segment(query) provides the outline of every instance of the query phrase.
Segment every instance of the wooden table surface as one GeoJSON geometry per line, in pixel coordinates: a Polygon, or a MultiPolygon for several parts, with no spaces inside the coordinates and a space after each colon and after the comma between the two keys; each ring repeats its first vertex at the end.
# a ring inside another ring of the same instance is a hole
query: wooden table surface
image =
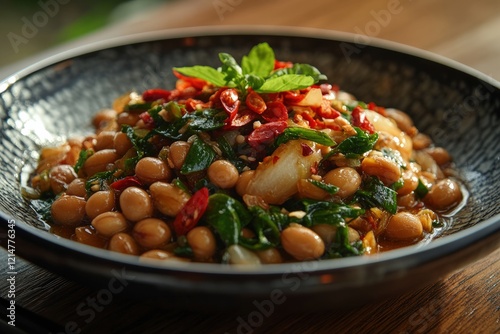
{"type": "MultiPolygon", "coordinates": [[[[207,314],[177,311],[166,311],[149,304],[118,297],[96,314],[94,319],[88,323],[76,311],[79,304],[96,295],[97,290],[69,281],[30,263],[17,259],[17,285],[16,304],[60,326],[60,332],[70,333],[71,325],[77,324],[73,332],[92,333],[336,333],[500,333],[500,249],[429,286],[400,296],[340,312],[326,312],[310,314],[273,314],[251,331],[239,329],[238,315],[223,313],[207,314]]],[[[345,31],[358,34],[362,38],[373,37],[386,39],[428,50],[463,63],[498,80],[500,76],[500,46],[498,35],[500,28],[500,0],[467,1],[463,0],[377,0],[360,2],[333,0],[284,1],[244,0],[193,0],[170,2],[108,27],[78,40],[42,53],[39,58],[79,45],[125,34],[170,28],[212,25],[266,25],[299,26],[345,31]]],[[[3,277],[0,283],[2,297],[8,292],[8,282],[3,277]]],[[[7,252],[0,249],[1,264],[7,264],[7,252]]],[[[17,69],[13,66],[2,73],[17,69]]],[[[6,331],[0,326],[0,334],[6,331]]]]}

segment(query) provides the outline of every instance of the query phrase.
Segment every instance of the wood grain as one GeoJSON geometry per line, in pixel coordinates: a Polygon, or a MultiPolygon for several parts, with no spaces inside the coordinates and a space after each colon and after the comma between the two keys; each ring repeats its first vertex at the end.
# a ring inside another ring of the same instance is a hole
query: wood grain
{"type": "MultiPolygon", "coordinates": [[[[74,324],[73,331],[81,329],[83,333],[265,333],[484,333],[494,333],[500,331],[500,317],[498,311],[500,307],[500,249],[486,257],[425,288],[409,292],[398,297],[367,304],[359,308],[344,311],[288,314],[279,312],[278,308],[266,317],[252,318],[250,314],[212,313],[202,313],[175,311],[160,308],[147,302],[128,299],[118,294],[106,305],[91,313],[91,302],[98,295],[99,291],[71,282],[24,261],[18,259],[18,266],[16,303],[21,306],[57,324],[63,328],[69,324],[74,324]]],[[[3,298],[8,288],[5,279],[0,282],[3,298]]],[[[1,248],[0,261],[6,263],[7,252],[1,248]]]]}

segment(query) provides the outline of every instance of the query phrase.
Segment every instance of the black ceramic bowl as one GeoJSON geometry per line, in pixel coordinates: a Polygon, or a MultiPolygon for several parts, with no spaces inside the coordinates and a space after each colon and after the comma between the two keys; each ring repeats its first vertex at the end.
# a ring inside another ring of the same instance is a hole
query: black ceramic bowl
{"type": "Polygon", "coordinates": [[[428,284],[498,248],[500,241],[500,144],[500,85],[497,81],[456,63],[421,51],[373,39],[369,45],[355,44],[356,36],[325,31],[297,29],[240,28],[208,28],[164,32],[124,38],[75,50],[35,65],[0,83],[1,150],[0,161],[1,230],[6,234],[7,222],[15,222],[16,254],[34,263],[79,282],[105,287],[118,279],[125,284],[124,294],[143,299],[161,301],[178,308],[231,309],[238,307],[257,307],[268,301],[285,309],[308,310],[351,306],[402,292],[428,284]],[[313,64],[344,90],[352,93],[360,100],[398,108],[410,114],[420,130],[430,135],[436,143],[450,151],[470,193],[467,205],[455,218],[451,227],[439,238],[425,245],[417,245],[372,256],[313,262],[262,266],[254,270],[215,264],[176,264],[156,265],[140,263],[137,258],[86,246],[50,234],[30,203],[21,196],[20,189],[37,160],[37,153],[41,147],[55,144],[70,136],[93,132],[89,121],[95,112],[110,105],[115,98],[127,91],[158,87],[171,88],[175,81],[170,68],[197,64],[218,65],[217,52],[228,52],[238,59],[254,45],[266,40],[274,49],[278,59],[313,64]]]}

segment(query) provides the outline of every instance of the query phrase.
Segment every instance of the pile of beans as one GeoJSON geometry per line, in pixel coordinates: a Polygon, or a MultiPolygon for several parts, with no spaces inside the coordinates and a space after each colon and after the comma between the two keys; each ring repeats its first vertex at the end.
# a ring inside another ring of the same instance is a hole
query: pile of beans
{"type": "MultiPolygon", "coordinates": [[[[334,240],[337,228],[331,225],[320,224],[307,227],[293,223],[281,231],[280,246],[258,251],[248,249],[240,245],[232,245],[223,250],[214,230],[202,224],[194,227],[185,235],[177,236],[172,225],[173,220],[191,198],[191,194],[174,181],[178,177],[192,143],[189,139],[185,141],[159,140],[153,144],[160,148],[155,156],[145,156],[138,160],[133,169],[125,175],[127,161],[138,154],[128,135],[120,131],[125,124],[138,129],[147,129],[147,125],[137,112],[124,111],[123,105],[101,111],[92,119],[97,132],[85,138],[72,139],[60,147],[42,150],[39,166],[32,180],[32,187],[42,194],[51,192],[55,197],[50,209],[53,232],[85,244],[147,259],[207,262],[219,262],[223,253],[229,263],[277,263],[321,258],[327,248],[334,240]],[[91,178],[105,172],[115,172],[114,179],[124,181],[118,188],[91,178]],[[75,166],[83,150],[93,152],[76,171],[75,166]],[[180,247],[189,248],[191,252],[188,257],[173,251],[180,247]]],[[[343,156],[335,155],[330,158],[331,169],[321,174],[312,174],[310,178],[339,188],[334,200],[347,202],[359,190],[364,178],[368,176],[376,177],[388,186],[402,179],[402,185],[397,189],[398,213],[392,214],[373,208],[368,214],[348,221],[350,242],[362,240],[366,254],[412,244],[422,239],[424,234],[432,233],[434,223],[440,219],[438,215],[457,206],[463,199],[462,187],[453,176],[451,157],[445,149],[433,145],[429,137],[416,131],[410,118],[400,110],[388,109],[385,117],[394,125],[388,125],[390,130],[380,130],[376,150],[369,152],[356,166],[343,156]],[[384,147],[396,148],[407,162],[403,170],[395,161],[380,153],[384,147]],[[428,187],[429,192],[422,200],[415,193],[420,181],[428,187]],[[391,135],[392,126],[405,137],[391,135]],[[402,138],[411,142],[404,144],[398,142],[402,138]],[[374,229],[373,220],[378,224],[374,229]]],[[[218,155],[202,175],[218,189],[233,194],[247,203],[252,201],[266,207],[259,197],[247,192],[249,182],[255,177],[256,169],[248,166],[241,172],[229,161],[218,155]]],[[[295,197],[322,200],[329,198],[325,191],[312,185],[304,178],[297,182],[295,197]]],[[[343,128],[344,132],[324,131],[340,142],[352,128],[340,117],[335,122],[343,128]]],[[[243,228],[242,234],[251,237],[256,235],[252,228],[243,228]]],[[[233,145],[246,139],[235,132],[233,145]]],[[[241,156],[252,166],[258,166],[258,162],[252,162],[251,157],[241,156]]],[[[326,155],[330,148],[317,146],[320,153],[326,155]]],[[[301,216],[302,212],[290,212],[287,214],[301,216]]],[[[294,119],[299,124],[302,119],[294,119]]]]}

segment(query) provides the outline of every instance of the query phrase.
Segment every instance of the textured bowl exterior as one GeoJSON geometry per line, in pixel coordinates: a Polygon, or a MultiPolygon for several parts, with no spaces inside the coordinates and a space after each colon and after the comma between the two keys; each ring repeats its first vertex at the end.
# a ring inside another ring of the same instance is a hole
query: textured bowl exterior
{"type": "Polygon", "coordinates": [[[356,36],[320,31],[289,30],[278,33],[268,33],[243,30],[238,32],[178,32],[175,37],[148,36],[136,38],[132,42],[91,51],[87,49],[48,65],[39,65],[12,77],[0,84],[0,204],[1,230],[5,230],[7,220],[16,221],[17,253],[26,259],[68,277],[89,284],[104,285],[119,271],[131,282],[127,292],[139,298],[176,300],[176,307],[204,307],[223,308],[251,306],[252,301],[269,299],[273,292],[282,292],[299,310],[360,304],[360,297],[370,293],[371,298],[380,298],[431,282],[497,248],[500,243],[500,91],[499,82],[454,63],[399,46],[376,41],[368,45],[355,44],[356,36]],[[20,188],[36,164],[40,148],[62,142],[65,138],[92,133],[91,117],[99,110],[110,106],[113,100],[127,91],[141,91],[153,87],[172,88],[175,82],[171,67],[199,64],[218,65],[216,53],[227,52],[239,59],[254,45],[265,40],[274,48],[277,59],[313,64],[328,76],[330,82],[353,94],[360,100],[400,109],[410,114],[418,128],[431,136],[437,145],[447,148],[451,153],[470,194],[467,205],[456,216],[440,238],[424,246],[414,246],[370,257],[270,266],[252,270],[216,265],[192,264],[188,265],[174,264],[160,266],[141,263],[135,258],[96,249],[57,237],[47,232],[48,227],[34,211],[36,205],[22,198],[20,188]]]}

